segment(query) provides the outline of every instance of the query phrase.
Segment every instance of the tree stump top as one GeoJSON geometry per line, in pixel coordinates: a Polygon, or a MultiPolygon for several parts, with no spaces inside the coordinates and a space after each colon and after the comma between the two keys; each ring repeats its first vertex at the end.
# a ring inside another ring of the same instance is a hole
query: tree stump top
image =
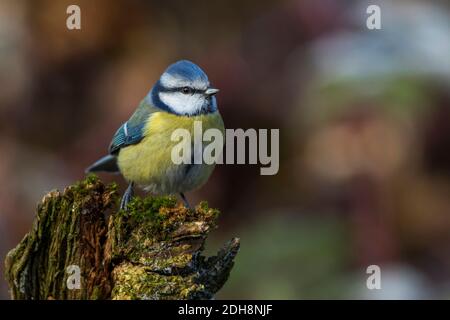
{"type": "Polygon", "coordinates": [[[63,192],[53,191],[47,194],[38,205],[32,229],[14,249],[7,254],[5,272],[13,299],[210,299],[226,282],[239,248],[239,240],[235,238],[228,242],[215,256],[207,258],[202,255],[205,241],[210,231],[217,227],[218,210],[209,208],[206,202],[202,202],[194,209],[189,209],[177,204],[175,197],[159,197],[133,198],[126,211],[118,211],[118,193],[116,184],[104,185],[96,176],[90,175],[86,179],[67,188],[63,192]]]}

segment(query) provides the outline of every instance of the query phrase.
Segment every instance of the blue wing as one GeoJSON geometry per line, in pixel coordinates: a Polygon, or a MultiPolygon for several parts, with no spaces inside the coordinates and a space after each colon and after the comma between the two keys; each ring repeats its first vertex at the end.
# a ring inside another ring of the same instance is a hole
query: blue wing
{"type": "Polygon", "coordinates": [[[138,143],[144,138],[144,131],[148,120],[153,112],[157,111],[156,109],[148,104],[144,100],[139,106],[135,113],[131,117],[128,121],[123,124],[116,132],[110,144],[109,149],[109,154],[116,154],[121,148],[138,143]]]}
{"type": "Polygon", "coordinates": [[[112,154],[116,153],[120,149],[126,146],[138,143],[143,137],[143,129],[146,124],[133,125],[131,122],[131,124],[127,121],[117,130],[110,144],[109,149],[109,153],[112,154]]]}

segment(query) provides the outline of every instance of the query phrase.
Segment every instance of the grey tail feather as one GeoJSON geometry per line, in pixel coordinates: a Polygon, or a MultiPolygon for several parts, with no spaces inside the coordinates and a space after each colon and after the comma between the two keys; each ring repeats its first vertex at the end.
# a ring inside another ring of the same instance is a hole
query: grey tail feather
{"type": "Polygon", "coordinates": [[[112,155],[108,155],[103,157],[90,166],[85,170],[86,173],[93,172],[106,172],[115,173],[119,172],[119,169],[117,165],[117,160],[116,156],[112,155]]]}

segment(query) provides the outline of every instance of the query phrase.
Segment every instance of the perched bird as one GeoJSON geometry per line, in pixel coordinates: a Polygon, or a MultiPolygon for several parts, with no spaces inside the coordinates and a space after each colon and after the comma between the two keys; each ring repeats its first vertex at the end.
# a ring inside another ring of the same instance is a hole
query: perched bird
{"type": "Polygon", "coordinates": [[[188,130],[194,136],[193,129],[194,121],[201,121],[203,130],[215,128],[224,133],[224,123],[218,110],[215,95],[219,90],[211,87],[207,76],[202,69],[192,62],[185,60],[181,60],[169,66],[139,105],[134,113],[117,131],[113,137],[109,147],[109,154],[99,160],[86,169],[86,172],[107,172],[116,173],[120,172],[129,184],[122,198],[120,207],[124,210],[133,196],[135,183],[145,190],[155,194],[179,194],[187,207],[190,207],[183,193],[198,188],[206,182],[214,169],[214,164],[201,163],[175,164],[171,158],[172,148],[178,143],[171,140],[172,132],[179,128],[188,130]]]}

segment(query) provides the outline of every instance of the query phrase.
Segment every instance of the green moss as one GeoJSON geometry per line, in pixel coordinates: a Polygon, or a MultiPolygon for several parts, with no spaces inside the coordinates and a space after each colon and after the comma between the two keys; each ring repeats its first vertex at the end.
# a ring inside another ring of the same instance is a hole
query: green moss
{"type": "Polygon", "coordinates": [[[114,229],[111,241],[113,258],[127,257],[129,261],[146,266],[153,270],[166,270],[170,268],[184,268],[192,261],[192,251],[201,247],[195,239],[205,237],[211,229],[216,227],[217,210],[210,209],[205,202],[193,210],[177,204],[176,198],[168,196],[161,197],[147,197],[143,199],[136,196],[130,203],[127,211],[123,211],[112,217],[110,229],[114,229]]]}
{"type": "Polygon", "coordinates": [[[98,177],[94,174],[89,174],[84,180],[78,181],[74,184],[70,186],[64,191],[64,195],[67,200],[72,200],[79,205],[89,202],[90,198],[96,195],[103,198],[102,200],[107,200],[107,202],[115,203],[119,200],[118,193],[118,187],[117,183],[113,182],[105,186],[98,177]]]}
{"type": "Polygon", "coordinates": [[[114,283],[114,288],[112,292],[112,299],[121,300],[149,299],[154,300],[181,299],[190,299],[194,297],[200,292],[204,290],[204,285],[196,283],[194,275],[187,276],[175,275],[166,276],[155,273],[145,267],[138,266],[128,263],[124,263],[114,269],[113,273],[114,283]]]}
{"type": "MultiPolygon", "coordinates": [[[[91,297],[105,297],[106,291],[89,292],[85,290],[68,290],[66,284],[66,266],[75,264],[81,268],[95,272],[94,267],[101,269],[99,265],[95,266],[95,250],[84,250],[81,244],[86,245],[86,240],[99,246],[98,250],[102,250],[103,243],[92,241],[98,234],[90,232],[88,228],[95,228],[99,233],[105,225],[104,218],[104,212],[115,204],[118,198],[117,184],[104,185],[95,175],[91,175],[85,179],[66,188],[64,192],[52,191],[46,195],[38,205],[36,215],[32,229],[16,249],[10,252],[8,264],[8,280],[12,289],[12,296],[17,299],[46,299],[50,297],[63,299],[68,298],[85,299],[91,297]],[[24,283],[23,287],[19,283],[24,283]]],[[[91,277],[91,287],[94,291],[97,279],[91,277]]]]}
{"type": "Polygon", "coordinates": [[[207,235],[216,225],[216,220],[219,214],[218,210],[209,208],[207,202],[202,202],[195,209],[188,209],[177,203],[176,198],[168,196],[156,197],[149,196],[145,198],[135,197],[130,203],[126,211],[122,211],[112,217],[110,229],[114,229],[112,248],[115,259],[122,262],[114,271],[114,282],[113,299],[162,299],[181,298],[185,299],[200,296],[205,289],[203,285],[196,284],[198,274],[192,271],[192,266],[195,265],[194,253],[202,250],[204,241],[207,235]]]}
{"type": "MultiPolygon", "coordinates": [[[[154,197],[150,196],[145,198],[135,197],[130,203],[126,211],[121,211],[116,215],[114,224],[121,230],[123,236],[122,240],[126,241],[134,237],[137,242],[146,241],[148,245],[156,241],[166,241],[177,235],[177,231],[182,226],[197,221],[201,221],[207,224],[208,229],[212,228],[216,226],[215,221],[219,215],[219,211],[214,209],[210,209],[206,202],[202,202],[195,210],[188,209],[181,205],[177,205],[176,197],[168,196],[154,197]]],[[[194,228],[192,228],[191,232],[194,232],[194,228]]]]}
{"type": "MultiPolygon", "coordinates": [[[[94,175],[89,175],[86,179],[66,188],[63,192],[53,191],[46,195],[39,205],[32,229],[17,247],[7,255],[5,271],[14,299],[101,299],[110,297],[114,299],[176,299],[211,298],[222,284],[216,285],[227,276],[231,266],[223,256],[207,261],[200,255],[207,235],[215,227],[219,211],[211,208],[204,201],[194,209],[188,209],[177,203],[177,199],[171,196],[135,198],[131,201],[126,211],[116,211],[119,198],[116,184],[105,185],[94,175]],[[81,290],[68,290],[66,284],[66,267],[74,264],[80,267],[83,277],[81,290]],[[112,211],[107,225],[105,215],[108,210],[112,211]],[[220,258],[225,267],[221,267],[220,258]]],[[[236,252],[232,252],[227,259],[233,259],[236,252]]]]}

